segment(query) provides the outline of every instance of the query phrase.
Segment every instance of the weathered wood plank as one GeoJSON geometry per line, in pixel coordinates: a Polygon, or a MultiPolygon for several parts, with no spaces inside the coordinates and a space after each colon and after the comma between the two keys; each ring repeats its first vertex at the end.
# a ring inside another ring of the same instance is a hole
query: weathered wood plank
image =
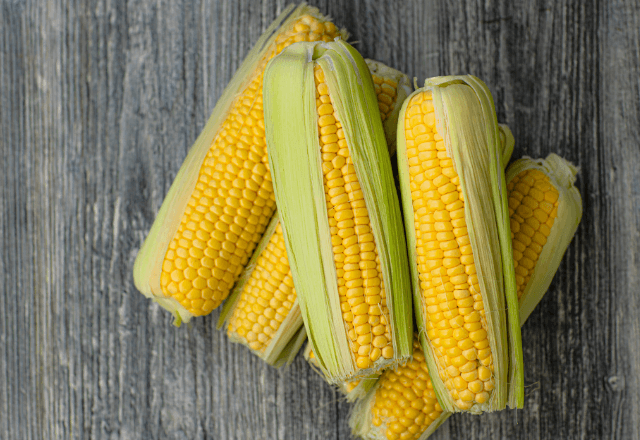
{"type": "MultiPolygon", "coordinates": [[[[4,0],[0,6],[0,137],[2,160],[0,287],[0,439],[131,439],[350,438],[347,423],[349,406],[299,358],[284,372],[269,368],[214,329],[218,312],[179,329],[170,326],[170,317],[135,291],[131,273],[134,258],[178,169],[229,79],[258,36],[286,5],[286,1],[178,0],[65,0],[38,2],[4,0]]],[[[640,11],[637,1],[416,1],[398,4],[371,0],[321,0],[315,4],[349,30],[363,55],[386,62],[419,79],[440,74],[473,73],[485,80],[494,93],[499,119],[509,124],[517,140],[515,156],[559,153],[582,167],[578,180],[585,208],[583,221],[548,294],[523,329],[528,390],[524,410],[475,417],[460,415],[451,418],[432,438],[640,438],[640,301],[638,297],[640,241],[640,11]]]]}
{"type": "MultiPolygon", "coordinates": [[[[598,287],[597,294],[603,293],[602,308],[596,316],[599,324],[608,319],[610,328],[602,337],[595,333],[594,337],[602,338],[595,344],[589,344],[589,353],[599,357],[598,347],[602,347],[607,366],[602,368],[605,392],[604,404],[607,409],[603,423],[614,438],[640,438],[640,341],[640,298],[637,293],[637,287],[640,283],[640,36],[640,5],[633,1],[615,1],[601,5],[598,14],[603,24],[602,36],[598,53],[602,57],[598,63],[600,82],[597,87],[599,109],[597,123],[589,129],[598,136],[598,182],[604,189],[599,198],[594,193],[588,193],[598,215],[599,230],[594,235],[605,240],[596,242],[597,256],[595,267],[605,266],[607,273],[599,271],[593,281],[598,287]]],[[[588,267],[580,261],[586,273],[588,267]]]]}

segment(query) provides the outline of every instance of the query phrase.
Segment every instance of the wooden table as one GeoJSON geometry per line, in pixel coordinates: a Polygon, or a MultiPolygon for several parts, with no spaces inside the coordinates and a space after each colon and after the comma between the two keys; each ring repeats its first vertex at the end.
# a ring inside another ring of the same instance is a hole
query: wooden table
{"type": "MultiPolygon", "coordinates": [[[[0,142],[2,157],[0,298],[0,439],[349,439],[347,422],[350,406],[299,358],[285,371],[270,368],[215,329],[218,312],[176,330],[168,314],[136,292],[132,278],[133,260],[177,171],[229,79],[260,34],[285,6],[285,1],[75,0],[43,1],[3,0],[0,9],[0,142]]],[[[516,141],[515,157],[556,152],[582,167],[577,183],[584,201],[584,218],[548,294],[523,328],[526,391],[525,409],[481,416],[454,415],[433,439],[640,439],[640,5],[637,0],[479,1],[467,0],[387,2],[367,0],[322,0],[316,5],[349,30],[363,55],[390,64],[422,82],[425,77],[470,72],[485,80],[494,94],[499,118],[512,128],[516,141]]]]}

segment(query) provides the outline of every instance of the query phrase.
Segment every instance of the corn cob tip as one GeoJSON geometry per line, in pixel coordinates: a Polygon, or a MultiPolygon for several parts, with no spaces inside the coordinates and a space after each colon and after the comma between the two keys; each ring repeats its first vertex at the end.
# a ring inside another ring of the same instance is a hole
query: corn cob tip
{"type": "Polygon", "coordinates": [[[555,177],[559,184],[567,188],[573,187],[580,169],[576,165],[552,152],[545,159],[548,165],[551,169],[555,177]]]}

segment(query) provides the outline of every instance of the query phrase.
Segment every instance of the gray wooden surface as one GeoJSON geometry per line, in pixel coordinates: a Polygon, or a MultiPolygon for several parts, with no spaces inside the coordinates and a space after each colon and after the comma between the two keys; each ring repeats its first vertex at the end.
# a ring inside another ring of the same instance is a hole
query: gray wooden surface
{"type": "MultiPolygon", "coordinates": [[[[217,313],[175,330],[168,314],[142,297],[132,285],[133,260],[182,161],[229,79],[261,32],[285,6],[285,1],[185,0],[73,0],[41,1],[1,0],[0,21],[0,439],[349,439],[347,420],[350,407],[299,358],[287,371],[272,370],[215,329],[217,313]]],[[[419,79],[442,74],[472,73],[484,79],[494,93],[499,119],[510,124],[516,139],[515,157],[556,152],[581,166],[578,183],[584,202],[584,219],[546,298],[523,328],[527,392],[524,410],[479,416],[452,416],[433,438],[504,439],[640,439],[640,9],[639,0],[458,0],[387,2],[368,0],[321,0],[316,5],[349,29],[363,55],[388,63],[419,79]]]]}

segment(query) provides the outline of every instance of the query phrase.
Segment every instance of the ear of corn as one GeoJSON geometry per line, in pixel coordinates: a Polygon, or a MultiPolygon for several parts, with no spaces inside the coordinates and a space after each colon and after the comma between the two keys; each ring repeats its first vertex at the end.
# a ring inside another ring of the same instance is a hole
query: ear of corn
{"type": "Polygon", "coordinates": [[[520,321],[524,323],[547,290],[566,250],[576,231],[582,215],[582,203],[580,195],[574,184],[578,169],[569,162],[554,154],[550,154],[546,159],[535,160],[525,157],[513,163],[507,171],[507,185],[509,196],[509,208],[517,289],[520,307],[520,321]]]}
{"type": "Polygon", "coordinates": [[[303,4],[287,8],[263,34],[229,83],[202,132],[191,149],[166,196],[154,223],[136,259],[134,273],[135,286],[146,296],[156,301],[174,315],[176,326],[196,316],[208,314],[226,298],[261,237],[275,209],[275,203],[267,161],[262,104],[262,81],[264,68],[270,59],[289,45],[301,41],[330,41],[339,36],[346,37],[346,33],[339,30],[316,10],[303,4]]]}
{"type": "Polygon", "coordinates": [[[398,146],[399,173],[414,288],[416,319],[436,393],[443,408],[448,411],[468,411],[476,413],[503,409],[507,403],[514,408],[523,405],[522,351],[509,226],[507,199],[499,131],[491,95],[484,83],[471,75],[428,79],[424,88],[415,92],[406,100],[399,117],[398,146]]]}
{"type": "Polygon", "coordinates": [[[363,377],[404,360],[411,353],[411,316],[410,285],[400,212],[393,182],[390,162],[371,77],[362,57],[346,43],[338,41],[330,43],[295,45],[272,60],[265,73],[265,109],[268,152],[289,261],[308,338],[319,364],[329,381],[336,382],[363,377]]]}
{"type": "MultiPolygon", "coordinates": [[[[513,236],[514,259],[517,273],[518,262],[524,257],[517,252],[520,231],[514,222],[523,226],[527,224],[527,219],[539,217],[543,220],[540,224],[545,224],[551,219],[556,220],[548,227],[551,231],[539,254],[539,258],[530,258],[533,263],[528,281],[518,279],[518,291],[531,296],[525,301],[524,294],[520,298],[521,325],[545,293],[570,240],[573,236],[580,220],[582,209],[580,196],[573,184],[578,169],[553,153],[546,160],[525,158],[516,161],[507,171],[510,220],[514,230],[518,230],[513,236]],[[529,215],[527,210],[518,210],[519,206],[531,203],[526,197],[531,197],[543,206],[532,207],[533,214],[529,215]],[[541,209],[548,216],[543,216],[537,209],[541,209]],[[557,216],[552,215],[557,208],[557,216]],[[545,200],[550,206],[544,205],[545,200]]],[[[426,439],[451,415],[436,404],[431,380],[424,381],[416,375],[429,370],[416,336],[414,343],[413,362],[399,368],[394,372],[386,370],[374,384],[369,383],[366,396],[357,402],[349,421],[353,434],[367,440],[426,439]]],[[[531,237],[540,232],[539,226],[536,231],[531,237]]],[[[521,254],[531,250],[528,246],[521,254]]]]}
{"type": "MultiPolygon", "coordinates": [[[[219,328],[226,324],[227,333],[231,341],[243,344],[268,363],[274,366],[286,365],[292,361],[300,347],[300,343],[306,339],[306,333],[302,328],[303,323],[291,277],[290,269],[278,216],[277,211],[247,266],[224,305],[218,323],[219,328]]],[[[395,142],[398,114],[403,101],[410,92],[408,78],[404,74],[377,61],[365,60],[371,72],[386,138],[393,136],[395,142]],[[392,129],[392,134],[386,131],[392,129]]],[[[349,395],[356,396],[356,392],[349,395]]]]}

